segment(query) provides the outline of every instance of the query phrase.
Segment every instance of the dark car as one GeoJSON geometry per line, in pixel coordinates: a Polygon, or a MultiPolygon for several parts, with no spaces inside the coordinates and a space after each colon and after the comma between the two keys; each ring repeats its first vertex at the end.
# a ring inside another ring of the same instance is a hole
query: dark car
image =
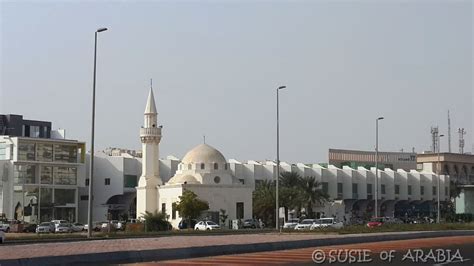
{"type": "Polygon", "coordinates": [[[36,232],[37,224],[25,224],[22,231],[26,233],[34,233],[36,232]]]}
{"type": "Polygon", "coordinates": [[[197,222],[197,220],[193,219],[191,221],[191,225],[188,226],[188,220],[184,219],[183,220],[182,219],[178,225],[178,227],[180,230],[189,228],[194,229],[195,226],[197,222]]]}
{"type": "Polygon", "coordinates": [[[247,219],[243,221],[242,227],[245,228],[251,228],[253,229],[260,228],[260,224],[258,220],[256,219],[247,219]]]}

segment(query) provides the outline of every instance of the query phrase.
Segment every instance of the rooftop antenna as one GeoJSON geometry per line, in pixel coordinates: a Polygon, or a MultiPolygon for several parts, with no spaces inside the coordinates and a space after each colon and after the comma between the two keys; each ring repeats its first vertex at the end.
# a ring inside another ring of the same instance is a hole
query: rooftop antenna
{"type": "Polygon", "coordinates": [[[207,136],[203,135],[203,143],[206,144],[206,137],[207,136]]]}
{"type": "Polygon", "coordinates": [[[438,135],[439,131],[438,130],[438,126],[434,126],[436,127],[431,127],[432,143],[431,150],[434,154],[435,153],[437,152],[438,142],[438,135]]]}
{"type": "Polygon", "coordinates": [[[458,129],[459,137],[459,152],[460,154],[464,154],[464,144],[465,146],[464,136],[466,133],[465,129],[464,128],[460,128],[458,129]]]}
{"type": "Polygon", "coordinates": [[[448,149],[449,153],[453,152],[451,150],[451,128],[450,117],[450,113],[448,109],[448,149]]]}

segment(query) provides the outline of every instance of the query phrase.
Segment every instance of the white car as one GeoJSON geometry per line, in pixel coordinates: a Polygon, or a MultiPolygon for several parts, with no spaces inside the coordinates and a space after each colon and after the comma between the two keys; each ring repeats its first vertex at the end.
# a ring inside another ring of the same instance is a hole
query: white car
{"type": "Polygon", "coordinates": [[[325,228],[331,227],[332,228],[339,229],[343,227],[343,223],[341,222],[339,222],[333,218],[321,218],[319,219],[318,219],[311,225],[310,230],[325,228]]]}
{"type": "Polygon", "coordinates": [[[284,223],[283,228],[286,229],[294,229],[299,222],[299,219],[289,219],[288,221],[284,223]]]}
{"type": "Polygon", "coordinates": [[[315,221],[314,219],[304,219],[304,220],[297,224],[294,229],[297,230],[309,230],[311,226],[315,221]]]}
{"type": "Polygon", "coordinates": [[[67,223],[61,223],[56,226],[55,231],[57,233],[72,233],[73,230],[71,224],[67,223]]]}
{"type": "Polygon", "coordinates": [[[85,229],[83,224],[79,223],[76,223],[72,224],[72,231],[77,232],[84,231],[85,229]]]}
{"type": "Polygon", "coordinates": [[[5,223],[0,223],[0,231],[7,232],[11,231],[10,230],[10,225],[5,223]]]}
{"type": "Polygon", "coordinates": [[[217,224],[211,221],[201,221],[197,223],[194,228],[196,230],[213,230],[220,229],[220,226],[217,224]]]}
{"type": "Polygon", "coordinates": [[[48,222],[44,222],[40,224],[39,224],[36,229],[36,233],[54,233],[55,231],[55,227],[54,223],[48,222]]]}
{"type": "Polygon", "coordinates": [[[58,225],[62,223],[68,223],[68,221],[64,220],[53,220],[50,222],[54,223],[55,227],[56,229],[58,225]]]}
{"type": "Polygon", "coordinates": [[[5,241],[5,233],[2,231],[0,231],[0,244],[4,243],[5,241]]]}

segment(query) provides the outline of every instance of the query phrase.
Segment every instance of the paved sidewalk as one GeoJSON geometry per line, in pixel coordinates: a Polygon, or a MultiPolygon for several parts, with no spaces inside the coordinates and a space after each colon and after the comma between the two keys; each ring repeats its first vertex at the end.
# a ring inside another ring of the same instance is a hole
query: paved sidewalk
{"type": "Polygon", "coordinates": [[[304,234],[299,233],[289,234],[268,233],[256,234],[216,235],[172,236],[166,236],[151,238],[116,239],[53,243],[43,243],[23,245],[10,245],[0,246],[0,265],[66,265],[95,263],[95,264],[143,262],[208,256],[277,250],[356,243],[430,237],[474,235],[474,231],[449,231],[439,232],[400,232],[365,234],[338,235],[334,234],[316,234],[312,233],[304,234]]]}

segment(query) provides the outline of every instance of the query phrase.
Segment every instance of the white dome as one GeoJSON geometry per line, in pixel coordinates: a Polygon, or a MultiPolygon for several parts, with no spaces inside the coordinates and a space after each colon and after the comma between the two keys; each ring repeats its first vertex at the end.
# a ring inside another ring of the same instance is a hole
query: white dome
{"type": "Polygon", "coordinates": [[[221,152],[207,144],[200,144],[191,150],[183,157],[182,162],[183,163],[226,163],[226,159],[225,158],[222,154],[221,152]]]}
{"type": "Polygon", "coordinates": [[[176,176],[175,176],[168,181],[169,184],[185,184],[183,183],[192,184],[199,184],[199,183],[196,178],[192,175],[178,175],[176,176]]]}

